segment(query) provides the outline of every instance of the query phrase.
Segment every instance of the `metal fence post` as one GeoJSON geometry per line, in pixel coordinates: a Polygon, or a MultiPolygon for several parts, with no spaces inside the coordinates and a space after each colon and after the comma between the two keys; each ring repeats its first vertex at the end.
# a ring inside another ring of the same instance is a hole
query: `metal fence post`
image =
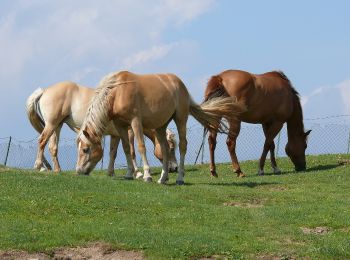
{"type": "Polygon", "coordinates": [[[10,136],[8,144],[7,151],[4,164],[6,167],[7,163],[8,157],[11,144],[12,137],[10,136]]]}
{"type": "MultiPolygon", "coordinates": [[[[203,132],[203,137],[201,145],[197,154],[196,158],[194,162],[194,165],[196,165],[197,161],[202,149],[203,149],[204,143],[205,143],[206,131],[204,130],[206,130],[204,127],[203,132]]],[[[203,154],[202,155],[203,157],[203,154]]]]}
{"type": "Polygon", "coordinates": [[[103,170],[104,155],[105,147],[105,135],[102,140],[102,155],[101,168],[99,169],[103,170]]]}
{"type": "Polygon", "coordinates": [[[278,155],[280,143],[281,132],[282,130],[278,133],[277,145],[276,149],[277,147],[276,152],[276,157],[278,157],[278,155]]]}
{"type": "Polygon", "coordinates": [[[201,158],[201,164],[204,164],[204,152],[205,148],[204,150],[205,144],[205,136],[204,136],[202,149],[201,158]]]}
{"type": "Polygon", "coordinates": [[[350,131],[349,129],[348,141],[347,154],[349,154],[350,150],[350,131]]]}

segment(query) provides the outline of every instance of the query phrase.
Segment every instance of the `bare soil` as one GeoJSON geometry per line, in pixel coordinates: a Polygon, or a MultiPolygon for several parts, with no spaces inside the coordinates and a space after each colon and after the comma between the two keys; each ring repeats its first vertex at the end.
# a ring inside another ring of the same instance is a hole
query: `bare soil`
{"type": "Polygon", "coordinates": [[[332,230],[328,227],[319,227],[311,228],[303,227],[301,228],[304,234],[310,234],[323,235],[328,233],[332,230]]]}
{"type": "Polygon", "coordinates": [[[0,259],[7,260],[13,259],[40,260],[46,260],[50,259],[61,260],[82,260],[91,259],[114,260],[120,260],[124,259],[137,260],[141,260],[146,259],[141,252],[121,250],[115,250],[107,244],[103,243],[94,243],[83,247],[69,248],[61,248],[54,250],[52,254],[40,253],[30,253],[23,251],[16,250],[4,251],[0,251],[0,259]]]}

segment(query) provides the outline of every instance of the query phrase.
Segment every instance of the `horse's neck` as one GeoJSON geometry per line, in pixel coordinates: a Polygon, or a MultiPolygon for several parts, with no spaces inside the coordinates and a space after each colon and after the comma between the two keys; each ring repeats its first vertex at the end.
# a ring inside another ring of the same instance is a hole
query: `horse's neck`
{"type": "Polygon", "coordinates": [[[302,111],[301,105],[299,100],[296,96],[295,99],[293,103],[293,111],[292,115],[287,122],[287,125],[288,139],[292,138],[299,135],[302,135],[304,132],[303,116],[302,111]]]}

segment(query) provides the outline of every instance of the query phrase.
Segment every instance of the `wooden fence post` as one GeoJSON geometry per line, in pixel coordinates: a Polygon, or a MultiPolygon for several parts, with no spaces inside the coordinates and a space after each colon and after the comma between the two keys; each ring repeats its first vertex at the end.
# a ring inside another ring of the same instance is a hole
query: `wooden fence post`
{"type": "Polygon", "coordinates": [[[4,164],[6,167],[7,163],[8,157],[11,144],[12,137],[10,136],[8,144],[7,151],[4,164]]]}

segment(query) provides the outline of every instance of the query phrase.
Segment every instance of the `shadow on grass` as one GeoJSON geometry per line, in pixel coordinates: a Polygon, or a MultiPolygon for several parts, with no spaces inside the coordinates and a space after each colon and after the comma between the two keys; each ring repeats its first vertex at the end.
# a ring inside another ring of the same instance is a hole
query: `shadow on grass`
{"type": "MultiPolygon", "coordinates": [[[[298,172],[294,170],[284,171],[283,171],[281,175],[294,174],[305,174],[310,172],[325,171],[333,169],[342,166],[339,164],[328,164],[326,165],[320,165],[307,168],[305,171],[300,171],[298,172]]],[[[268,175],[277,175],[272,173],[273,174],[265,174],[268,175]]]]}
{"type": "Polygon", "coordinates": [[[270,185],[279,185],[282,183],[276,182],[234,182],[230,183],[207,183],[207,185],[220,186],[230,186],[245,187],[254,188],[259,186],[270,185]]]}

